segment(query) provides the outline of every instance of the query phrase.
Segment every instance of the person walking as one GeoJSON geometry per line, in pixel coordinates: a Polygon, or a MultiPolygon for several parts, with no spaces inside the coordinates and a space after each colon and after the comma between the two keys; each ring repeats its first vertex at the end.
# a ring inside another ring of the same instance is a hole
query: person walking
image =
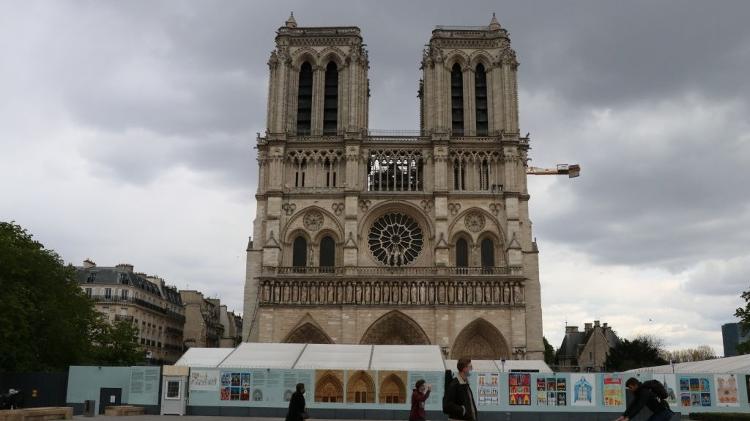
{"type": "Polygon", "coordinates": [[[288,412],[285,421],[301,421],[307,419],[309,417],[306,411],[305,392],[305,385],[299,382],[296,386],[296,391],[292,395],[289,404],[288,412]]]}
{"type": "Polygon", "coordinates": [[[625,412],[615,421],[628,421],[635,417],[642,409],[644,406],[649,408],[653,412],[647,421],[670,421],[674,415],[666,401],[668,395],[663,385],[656,380],[652,380],[642,383],[635,378],[629,378],[626,382],[626,388],[634,394],[634,398],[628,406],[625,412]]]}
{"type": "Polygon", "coordinates": [[[421,379],[416,382],[411,399],[411,409],[409,417],[409,421],[426,421],[425,403],[431,392],[431,385],[425,384],[425,380],[421,379]]]}
{"type": "Polygon", "coordinates": [[[448,415],[449,420],[478,421],[478,415],[476,406],[472,391],[469,382],[473,368],[470,359],[464,358],[458,360],[457,365],[458,375],[450,381],[446,389],[443,405],[443,412],[448,415]]]}

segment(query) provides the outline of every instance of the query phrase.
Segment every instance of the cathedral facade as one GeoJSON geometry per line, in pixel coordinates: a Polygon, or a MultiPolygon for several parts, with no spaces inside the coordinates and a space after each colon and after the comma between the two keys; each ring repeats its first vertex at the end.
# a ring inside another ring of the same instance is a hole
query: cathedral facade
{"type": "Polygon", "coordinates": [[[257,138],[259,173],[256,217],[247,253],[247,270],[244,294],[244,341],[266,342],[365,344],[439,344],[447,357],[483,359],[543,359],[538,251],[532,239],[525,171],[530,139],[519,135],[516,74],[519,66],[507,32],[494,17],[487,27],[436,27],[422,56],[423,79],[419,82],[420,130],[413,133],[368,131],[369,61],[358,27],[299,27],[292,16],[277,32],[276,48],[271,54],[266,134],[257,138]]]}

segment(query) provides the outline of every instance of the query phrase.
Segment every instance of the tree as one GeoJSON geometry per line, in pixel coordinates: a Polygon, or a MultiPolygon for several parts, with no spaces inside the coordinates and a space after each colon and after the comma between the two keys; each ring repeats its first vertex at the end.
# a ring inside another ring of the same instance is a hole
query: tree
{"type": "MultiPolygon", "coordinates": [[[[750,330],[750,290],[743,292],[741,296],[743,300],[745,300],[745,308],[737,308],[734,315],[740,319],[740,327],[744,335],[750,330]]],[[[738,344],[737,350],[739,354],[750,354],[750,340],[738,344]]]]}
{"type": "Polygon", "coordinates": [[[549,365],[553,365],[556,363],[555,352],[554,347],[547,341],[546,337],[543,337],[543,342],[545,350],[544,353],[544,358],[545,362],[549,365]]]}
{"type": "Polygon", "coordinates": [[[717,356],[713,349],[707,345],[702,345],[695,348],[691,348],[671,351],[665,351],[662,356],[665,360],[670,361],[675,363],[688,362],[708,360],[717,358],[717,356]]]}
{"type": "Polygon", "coordinates": [[[94,360],[101,364],[113,364],[130,361],[133,345],[137,346],[132,334],[134,327],[127,328],[117,325],[111,328],[103,327],[103,320],[74,278],[75,269],[71,265],[66,266],[54,251],[46,248],[24,229],[15,223],[0,222],[0,372],[42,371],[68,368],[68,366],[94,360]],[[114,352],[115,346],[124,350],[114,352]]]}
{"type": "Polygon", "coordinates": [[[103,316],[99,316],[95,320],[92,326],[91,333],[91,350],[88,358],[90,363],[98,365],[133,365],[144,360],[144,354],[137,342],[138,330],[134,325],[126,321],[116,321],[110,324],[103,316]]]}
{"type": "Polygon", "coordinates": [[[654,337],[642,335],[632,340],[623,339],[612,349],[607,357],[606,366],[609,370],[624,371],[637,368],[667,364],[668,362],[660,356],[663,354],[661,341],[654,337]]]}

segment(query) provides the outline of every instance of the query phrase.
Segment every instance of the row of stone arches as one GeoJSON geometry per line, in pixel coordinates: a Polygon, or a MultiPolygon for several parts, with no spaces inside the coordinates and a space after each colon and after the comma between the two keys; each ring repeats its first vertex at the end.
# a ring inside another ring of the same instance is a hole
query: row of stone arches
{"type": "Polygon", "coordinates": [[[345,393],[343,383],[340,377],[343,373],[331,371],[324,373],[317,381],[315,385],[315,402],[344,402],[345,397],[347,403],[375,403],[377,398],[379,403],[406,404],[407,390],[404,380],[397,373],[388,373],[379,384],[379,390],[376,391],[375,382],[371,374],[362,370],[353,372],[349,375],[345,393]]]}
{"type": "MultiPolygon", "coordinates": [[[[510,358],[510,350],[507,342],[501,332],[484,318],[477,318],[462,329],[452,342],[450,356],[455,359],[465,357],[480,360],[487,360],[506,359],[510,358]]],[[[367,329],[360,340],[360,344],[369,345],[428,345],[432,343],[420,325],[407,315],[397,310],[393,310],[380,317],[367,329]]],[[[334,344],[333,339],[308,315],[302,322],[287,335],[283,342],[290,343],[309,343],[334,344]]]]}

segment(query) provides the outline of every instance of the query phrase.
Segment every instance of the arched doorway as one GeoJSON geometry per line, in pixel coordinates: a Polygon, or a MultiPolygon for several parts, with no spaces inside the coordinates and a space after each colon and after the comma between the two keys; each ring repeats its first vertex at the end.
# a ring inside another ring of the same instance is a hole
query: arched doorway
{"type": "Polygon", "coordinates": [[[310,322],[306,322],[293,330],[283,342],[288,343],[301,343],[324,344],[332,344],[334,343],[328,335],[317,326],[310,322]]]}
{"type": "Polygon", "coordinates": [[[483,319],[479,318],[467,325],[459,334],[454,341],[451,353],[451,359],[467,358],[479,360],[491,360],[506,359],[510,358],[510,352],[506,341],[501,332],[490,323],[483,319]]]}
{"type": "Polygon", "coordinates": [[[382,382],[380,387],[379,398],[379,403],[398,404],[402,404],[406,402],[406,388],[404,382],[395,374],[389,374],[382,382]]]}
{"type": "Polygon", "coordinates": [[[343,402],[343,389],[342,382],[332,373],[328,372],[321,376],[315,387],[315,402],[343,402]]]}
{"type": "Polygon", "coordinates": [[[379,345],[425,345],[430,344],[429,339],[422,328],[412,319],[400,311],[394,310],[384,315],[374,322],[367,330],[361,339],[360,344],[379,345]]]}
{"type": "Polygon", "coordinates": [[[347,385],[347,402],[352,403],[375,403],[375,385],[371,376],[366,371],[357,371],[350,376],[347,385]]]}

